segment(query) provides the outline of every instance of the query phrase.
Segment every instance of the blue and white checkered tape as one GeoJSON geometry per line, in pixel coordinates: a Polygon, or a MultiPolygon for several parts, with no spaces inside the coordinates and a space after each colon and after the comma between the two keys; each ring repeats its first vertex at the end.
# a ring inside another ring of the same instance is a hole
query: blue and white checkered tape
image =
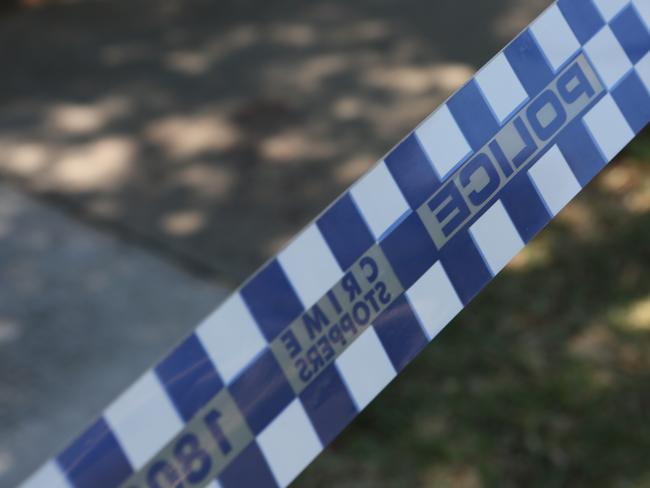
{"type": "Polygon", "coordinates": [[[287,486],[323,449],[505,265],[539,231],[650,121],[650,0],[560,0],[554,4],[302,232],[278,256],[267,263],[172,352],[113,402],[87,430],[23,484],[24,488],[152,488],[192,486],[287,486]]]}

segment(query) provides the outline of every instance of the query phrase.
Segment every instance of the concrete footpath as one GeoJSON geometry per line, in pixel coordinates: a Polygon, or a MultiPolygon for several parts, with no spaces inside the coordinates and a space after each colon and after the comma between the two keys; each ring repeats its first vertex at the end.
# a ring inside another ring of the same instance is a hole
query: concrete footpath
{"type": "Polygon", "coordinates": [[[190,275],[156,256],[85,226],[61,213],[0,184],[0,386],[0,487],[15,486],[78,432],[122,390],[187,333],[226,296],[226,289],[190,275]]]}

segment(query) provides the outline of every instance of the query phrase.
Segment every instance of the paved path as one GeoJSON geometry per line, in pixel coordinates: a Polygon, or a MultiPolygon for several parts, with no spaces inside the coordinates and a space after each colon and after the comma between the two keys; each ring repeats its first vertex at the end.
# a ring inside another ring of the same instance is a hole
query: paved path
{"type": "Polygon", "coordinates": [[[224,289],[196,278],[149,253],[91,229],[5,186],[0,186],[0,487],[14,486],[81,429],[123,389],[170,348],[225,296],[224,289]]]}

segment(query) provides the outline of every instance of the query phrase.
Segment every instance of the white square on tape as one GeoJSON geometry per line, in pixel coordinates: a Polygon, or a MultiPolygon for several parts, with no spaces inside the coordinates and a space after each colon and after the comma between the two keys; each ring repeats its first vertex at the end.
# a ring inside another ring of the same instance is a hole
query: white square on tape
{"type": "Polygon", "coordinates": [[[439,260],[415,283],[407,290],[406,294],[416,314],[424,328],[430,341],[462,310],[463,305],[439,260]]]}
{"type": "Polygon", "coordinates": [[[593,0],[596,6],[607,23],[614,18],[629,2],[629,0],[593,0]]]}
{"type": "Polygon", "coordinates": [[[471,152],[471,148],[446,104],[445,104],[428,117],[415,131],[417,138],[434,166],[440,178],[444,178],[449,172],[471,152]]]}
{"type": "Polygon", "coordinates": [[[239,293],[234,293],[222,305],[198,326],[196,334],[220,375],[226,383],[230,383],[240,371],[266,346],[266,342],[256,323],[239,293]]]}
{"type": "Polygon", "coordinates": [[[645,86],[650,93],[650,51],[636,64],[635,68],[638,74],[645,86]]]}
{"type": "Polygon", "coordinates": [[[475,78],[489,104],[497,117],[501,123],[511,114],[528,98],[525,90],[517,76],[508,61],[504,53],[500,53],[494,58],[482,69],[478,73],[475,78]]]}
{"type": "Polygon", "coordinates": [[[257,437],[257,441],[263,453],[276,480],[280,486],[287,486],[318,454],[323,449],[320,441],[306,413],[299,400],[295,399],[292,403],[269,424],[257,437]]]}
{"type": "Polygon", "coordinates": [[[634,133],[625,119],[623,115],[611,96],[607,94],[585,115],[584,122],[607,161],[613,159],[625,146],[634,137],[634,133]]]}
{"type": "Polygon", "coordinates": [[[278,260],[306,309],[316,303],[344,274],[317,226],[312,224],[294,239],[278,256],[278,260]]]}
{"type": "Polygon", "coordinates": [[[409,207],[383,160],[369,172],[352,187],[351,193],[376,240],[407,211],[409,207]]]}
{"type": "Polygon", "coordinates": [[[610,89],[614,87],[632,67],[630,60],[611,30],[609,26],[604,26],[592,39],[588,41],[584,48],[586,53],[606,85],[610,89]]]}
{"type": "Polygon", "coordinates": [[[395,377],[396,373],[373,327],[369,327],[337,358],[336,362],[338,369],[342,376],[358,409],[361,410],[395,377]]]}
{"type": "Polygon", "coordinates": [[[641,17],[645,23],[647,28],[650,30],[650,2],[647,0],[632,0],[633,3],[641,17]]]}
{"type": "Polygon", "coordinates": [[[67,480],[63,472],[54,461],[50,461],[39,469],[22,484],[21,483],[20,488],[71,488],[71,484],[67,480]]]}
{"type": "Polygon", "coordinates": [[[531,26],[531,30],[535,38],[552,66],[554,70],[558,70],[581,46],[559,8],[556,4],[552,4],[531,26]]]}
{"type": "Polygon", "coordinates": [[[582,189],[574,174],[557,145],[554,145],[551,149],[546,152],[532,167],[528,172],[530,177],[547,206],[552,215],[555,215],[582,189]]]}
{"type": "Polygon", "coordinates": [[[112,403],[106,410],[104,416],[134,468],[138,469],[145,465],[158,451],[182,429],[183,423],[170,400],[153,372],[148,371],[112,403]]]}
{"type": "Polygon", "coordinates": [[[470,228],[470,232],[493,275],[495,275],[524,247],[524,243],[501,201],[496,201],[470,228]]]}

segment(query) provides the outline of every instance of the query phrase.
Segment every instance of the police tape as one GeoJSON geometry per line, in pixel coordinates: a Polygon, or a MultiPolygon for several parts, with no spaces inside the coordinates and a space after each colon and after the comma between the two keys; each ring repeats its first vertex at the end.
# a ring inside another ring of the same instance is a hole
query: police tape
{"type": "Polygon", "coordinates": [[[278,256],[267,263],[172,352],[113,402],[87,430],[23,484],[24,488],[151,488],[221,486],[286,487],[323,449],[521,249],[650,121],[650,0],[561,0],[557,1],[299,235],[278,256]]]}

